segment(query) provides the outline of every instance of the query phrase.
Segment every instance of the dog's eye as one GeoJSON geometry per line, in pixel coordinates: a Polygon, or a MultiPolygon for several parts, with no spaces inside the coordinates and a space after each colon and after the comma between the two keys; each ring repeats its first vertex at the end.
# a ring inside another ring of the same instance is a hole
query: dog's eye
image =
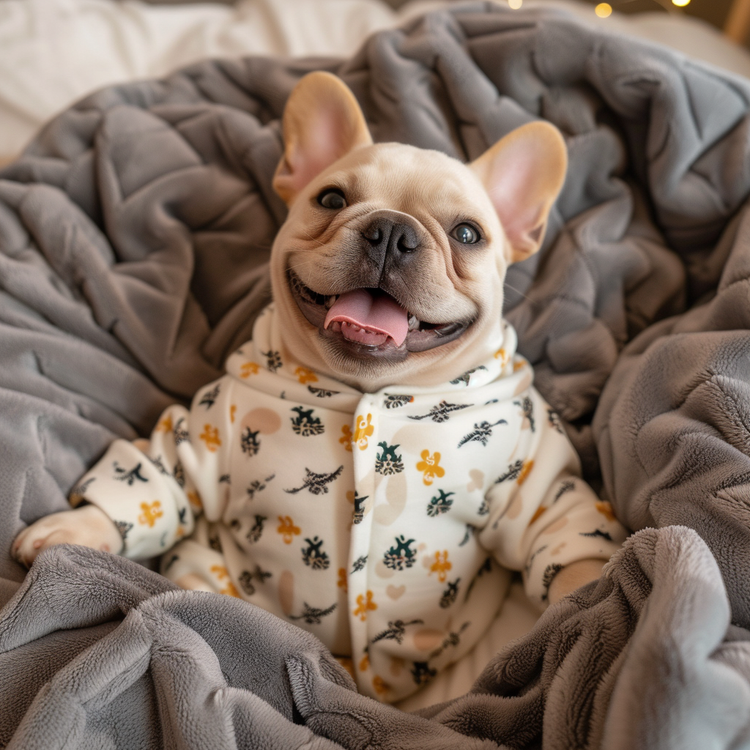
{"type": "Polygon", "coordinates": [[[475,228],[468,224],[463,223],[456,226],[451,233],[452,236],[462,244],[474,244],[478,242],[480,238],[479,234],[475,228]]]}
{"type": "Polygon", "coordinates": [[[338,210],[343,209],[347,204],[345,197],[342,191],[336,188],[329,188],[322,191],[317,198],[317,202],[322,206],[329,209],[338,210]]]}

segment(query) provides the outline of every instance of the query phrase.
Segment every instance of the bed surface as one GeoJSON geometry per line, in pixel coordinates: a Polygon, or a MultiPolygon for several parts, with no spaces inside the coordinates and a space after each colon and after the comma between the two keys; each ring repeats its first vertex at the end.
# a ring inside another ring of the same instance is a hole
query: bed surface
{"type": "Polygon", "coordinates": [[[750,82],[651,43],[611,35],[554,10],[510,11],[488,3],[476,3],[410,20],[402,29],[381,31],[348,57],[301,61],[270,56],[196,62],[160,80],[130,82],[101,90],[61,113],[0,176],[0,556],[0,744],[12,748],[187,746],[193,748],[600,748],[691,749],[748,747],[750,734],[750,321],[747,303],[750,280],[750,82]],[[540,255],[510,269],[506,314],[519,333],[520,350],[535,366],[537,387],[563,417],[589,477],[633,533],[600,580],[546,611],[530,632],[498,653],[466,696],[412,714],[365,699],[316,638],[235,598],[177,590],[162,577],[128,560],[72,546],[48,549],[27,575],[6,552],[17,531],[40,515],[65,508],[68,491],[114,437],[147,434],[163,407],[217,376],[228,353],[248,338],[254,317],[268,300],[267,252],[286,210],[270,185],[282,149],[278,120],[293,83],[313,67],[337,71],[357,95],[376,139],[404,141],[471,160],[516,125],[543,116],[566,133],[571,169],[540,255]]]}

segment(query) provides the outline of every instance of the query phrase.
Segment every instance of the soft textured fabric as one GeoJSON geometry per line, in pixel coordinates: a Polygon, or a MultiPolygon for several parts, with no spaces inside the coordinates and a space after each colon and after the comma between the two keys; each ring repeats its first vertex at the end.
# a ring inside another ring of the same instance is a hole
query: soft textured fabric
{"type": "Polygon", "coordinates": [[[0,743],[13,748],[182,746],[207,747],[566,748],[738,748],[750,742],[749,531],[746,302],[750,265],[747,219],[750,84],[656,46],[604,34],[554,13],[515,11],[482,3],[428,16],[404,29],[377,34],[350,61],[283,61],[258,58],[201,63],[163,80],[105,89],[53,120],[18,161],[0,172],[0,571],[0,707],[0,743]],[[313,67],[337,71],[354,91],[377,141],[401,140],[471,160],[519,123],[543,116],[564,130],[571,167],[539,257],[509,269],[505,315],[518,333],[519,351],[534,367],[536,388],[561,417],[582,458],[584,471],[628,525],[637,526],[599,583],[548,609],[530,633],[498,654],[469,694],[414,716],[363,696],[314,636],[235,597],[176,591],[165,579],[124,558],[63,546],[44,552],[28,575],[9,555],[11,540],[26,523],[67,505],[66,495],[114,439],[149,435],[163,409],[220,377],[222,362],[250,337],[254,319],[268,301],[266,254],[286,209],[270,187],[281,152],[278,120],[292,85],[313,67]]]}
{"type": "Polygon", "coordinates": [[[198,391],[189,411],[178,405],[163,412],[147,446],[117,440],[73,490],[73,502],[90,501],[105,511],[121,531],[126,557],[151,557],[175,546],[163,559],[161,571],[179,585],[186,575],[198,576],[206,590],[243,598],[315,634],[335,655],[349,658],[360,692],[390,703],[407,697],[473,648],[496,617],[509,585],[509,570],[522,572],[529,597],[541,608],[555,574],[567,564],[588,558],[607,560],[626,536],[607,502],[600,502],[580,477],[580,465],[558,418],[532,387],[532,371],[525,359],[516,355],[516,333],[507,323],[493,346],[496,355],[483,364],[436,388],[389,387],[367,395],[301,365],[287,348],[272,304],[257,317],[252,340],[229,358],[226,376],[198,391]],[[207,522],[194,534],[194,516],[202,511],[207,522]]]}

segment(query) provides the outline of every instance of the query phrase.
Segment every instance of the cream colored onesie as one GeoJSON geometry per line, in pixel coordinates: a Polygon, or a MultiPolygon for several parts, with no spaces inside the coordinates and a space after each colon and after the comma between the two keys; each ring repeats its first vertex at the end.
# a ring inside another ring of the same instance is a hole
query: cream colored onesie
{"type": "Polygon", "coordinates": [[[257,319],[252,340],[227,360],[227,375],[198,391],[190,410],[172,405],[161,417],[144,452],[125,440],[117,440],[74,490],[71,502],[93,502],[113,519],[123,535],[125,556],[142,559],[172,550],[162,558],[162,572],[174,581],[191,572],[200,576],[211,590],[243,598],[317,635],[336,655],[351,656],[359,691],[389,703],[404,698],[471,649],[495,617],[507,589],[509,570],[522,571],[527,595],[542,605],[554,574],[566,564],[585,558],[609,558],[626,536],[607,503],[599,501],[579,475],[579,463],[556,415],[532,387],[532,367],[516,353],[516,332],[507,324],[493,359],[437,388],[392,387],[366,394],[300,366],[283,347],[272,305],[257,319]]]}

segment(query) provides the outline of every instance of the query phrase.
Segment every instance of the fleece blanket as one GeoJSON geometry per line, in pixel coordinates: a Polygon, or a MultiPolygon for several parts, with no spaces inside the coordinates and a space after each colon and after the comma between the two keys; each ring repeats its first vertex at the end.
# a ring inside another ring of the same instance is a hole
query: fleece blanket
{"type": "Polygon", "coordinates": [[[478,3],[428,15],[401,29],[375,34],[351,60],[237,59],[199,63],[163,79],[109,88],[85,99],[49,123],[18,161],[0,173],[0,619],[0,745],[11,748],[490,748],[750,748],[750,222],[745,205],[750,188],[750,83],[650,44],[606,34],[554,12],[512,10],[478,3]],[[600,579],[549,609],[531,632],[495,656],[469,694],[413,715],[366,699],[314,637],[236,598],[178,590],[145,566],[92,550],[63,546],[46,551],[27,574],[8,555],[12,538],[31,520],[66,507],[66,495],[113,438],[147,434],[162,409],[220,374],[224,358],[245,339],[270,292],[265,262],[286,209],[270,187],[281,149],[279,118],[294,81],[313,68],[341,74],[359,100],[377,141],[399,140],[471,160],[515,126],[536,118],[551,120],[567,135],[571,167],[542,251],[507,275],[507,310],[543,395],[561,412],[590,480],[634,533],[600,579]]]}

